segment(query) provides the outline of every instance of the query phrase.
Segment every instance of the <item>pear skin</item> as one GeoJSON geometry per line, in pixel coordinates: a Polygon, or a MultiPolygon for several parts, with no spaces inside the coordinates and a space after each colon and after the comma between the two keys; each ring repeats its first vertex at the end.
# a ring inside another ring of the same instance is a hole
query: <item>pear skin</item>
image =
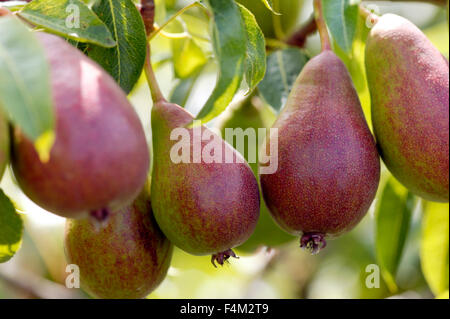
{"type": "Polygon", "coordinates": [[[260,179],[264,199],[276,222],[286,231],[291,234],[301,236],[301,246],[309,249],[314,253],[325,247],[325,236],[337,236],[354,228],[367,212],[375,196],[379,184],[380,172],[379,158],[373,137],[365,120],[359,99],[348,72],[341,60],[331,50],[325,50],[306,64],[293,86],[285,107],[272,127],[278,131],[271,131],[263,150],[267,154],[268,145],[274,134],[278,135],[278,170],[272,174],[261,174],[260,179]]]}
{"type": "Polygon", "coordinates": [[[448,62],[419,29],[408,20],[393,14],[386,14],[381,17],[370,32],[367,42],[365,60],[372,105],[372,119],[374,131],[383,161],[394,176],[412,192],[430,201],[448,202],[449,198],[449,69],[448,62]]]}
{"type": "Polygon", "coordinates": [[[164,233],[176,246],[193,255],[213,255],[212,261],[220,264],[234,254],[231,249],[245,242],[253,232],[259,216],[259,193],[258,184],[251,169],[242,156],[216,134],[210,140],[201,142],[201,152],[217,155],[217,161],[206,160],[204,156],[194,159],[194,130],[201,131],[201,135],[211,133],[205,126],[184,129],[187,139],[181,140],[177,134],[171,140],[171,133],[176,129],[182,129],[192,123],[194,117],[178,105],[162,101],[154,104],[152,111],[152,123],[154,163],[152,177],[152,206],[156,220],[164,233]],[[185,161],[175,163],[171,155],[177,145],[184,147],[189,151],[185,161]],[[226,152],[232,155],[231,163],[225,161],[226,152]],[[221,151],[221,155],[215,153],[212,149],[221,151]],[[208,152],[207,144],[212,147],[208,152]]]}
{"type": "Polygon", "coordinates": [[[69,263],[78,265],[80,272],[80,279],[82,288],[91,295],[98,298],[115,299],[138,299],[146,297],[160,284],[165,277],[169,268],[172,255],[173,247],[158,227],[152,214],[149,190],[147,186],[132,204],[118,211],[111,213],[107,225],[99,228],[92,220],[66,220],[65,247],[66,255],[69,263]]]}
{"type": "Polygon", "coordinates": [[[105,217],[108,210],[117,210],[131,203],[138,195],[145,183],[149,167],[149,151],[141,122],[124,93],[112,78],[98,65],[61,38],[45,33],[39,33],[38,38],[42,44],[49,62],[53,105],[55,117],[55,139],[48,161],[41,161],[32,143],[17,127],[14,133],[12,164],[14,174],[23,192],[38,205],[49,211],[64,217],[75,218],[82,218],[92,214],[99,218],[105,217]]]}

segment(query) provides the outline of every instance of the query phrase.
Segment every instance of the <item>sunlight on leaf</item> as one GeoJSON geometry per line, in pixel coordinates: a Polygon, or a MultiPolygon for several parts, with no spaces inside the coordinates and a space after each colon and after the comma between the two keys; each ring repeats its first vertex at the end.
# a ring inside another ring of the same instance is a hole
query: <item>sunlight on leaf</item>
{"type": "Polygon", "coordinates": [[[6,262],[13,257],[16,252],[20,247],[22,239],[23,227],[23,222],[20,216],[16,211],[13,204],[0,188],[0,263],[6,262]]]}
{"type": "Polygon", "coordinates": [[[117,44],[106,25],[92,12],[90,8],[81,1],[77,0],[34,0],[26,5],[20,13],[20,16],[36,25],[71,39],[82,42],[88,42],[107,47],[112,47],[117,44]]]}
{"type": "Polygon", "coordinates": [[[249,92],[253,90],[256,86],[264,77],[266,70],[266,64],[265,41],[263,33],[259,27],[253,14],[243,6],[239,5],[240,9],[247,33],[247,53],[245,61],[245,77],[249,88],[249,92]]]}
{"type": "MultiPolygon", "coordinates": [[[[272,0],[261,0],[264,4],[273,14],[277,15],[281,15],[282,14],[278,12],[274,9],[274,5],[272,0]]],[[[279,0],[274,0],[277,1],[279,0]]]]}

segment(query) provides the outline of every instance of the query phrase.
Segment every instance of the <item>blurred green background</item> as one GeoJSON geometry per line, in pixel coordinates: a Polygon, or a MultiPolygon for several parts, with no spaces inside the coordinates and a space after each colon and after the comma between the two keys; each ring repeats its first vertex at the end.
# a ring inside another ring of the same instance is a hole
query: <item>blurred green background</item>
{"type": "MultiPolygon", "coordinates": [[[[390,173],[383,167],[381,182],[378,196],[364,220],[350,233],[328,242],[328,247],[318,255],[312,256],[299,248],[298,239],[273,249],[263,248],[251,255],[237,251],[241,259],[233,259],[222,268],[213,268],[208,257],[194,257],[176,249],[168,275],[162,285],[148,298],[388,298],[433,298],[439,296],[448,297],[448,204],[428,204],[418,199],[414,208],[410,230],[396,276],[390,280],[388,276],[381,276],[379,288],[367,288],[366,281],[371,272],[367,272],[369,265],[378,264],[375,240],[375,211],[386,181],[390,179],[390,173]]],[[[80,290],[64,288],[67,275],[63,244],[64,219],[46,212],[35,205],[20,192],[8,168],[0,186],[19,208],[25,222],[25,231],[21,248],[14,258],[0,266],[0,298],[90,298],[80,290]]],[[[192,92],[184,102],[187,109],[195,114],[207,99],[214,86],[216,75],[216,68],[211,55],[207,21],[199,10],[190,10],[164,30],[175,33],[187,26],[190,33],[195,35],[196,43],[206,54],[207,63],[193,85],[192,92]]],[[[381,13],[392,12],[408,18],[421,28],[444,55],[448,57],[449,45],[446,12],[432,5],[376,2],[381,13]]],[[[168,97],[178,82],[174,72],[184,72],[174,67],[173,47],[177,41],[159,34],[152,42],[153,58],[156,63],[157,77],[164,92],[168,97]]],[[[143,77],[129,97],[139,114],[151,142],[150,112],[151,100],[149,91],[143,77]]],[[[354,79],[367,116],[370,102],[365,84],[358,85],[357,65],[363,65],[362,56],[356,53],[347,63],[354,79]]],[[[190,1],[161,1],[157,2],[157,22],[161,23],[190,1]]],[[[307,0],[296,24],[301,25],[312,13],[312,3],[307,0]]],[[[320,47],[317,34],[308,40],[306,50],[312,55],[316,54],[320,47]]],[[[357,52],[363,52],[364,45],[361,41],[357,52]]]]}

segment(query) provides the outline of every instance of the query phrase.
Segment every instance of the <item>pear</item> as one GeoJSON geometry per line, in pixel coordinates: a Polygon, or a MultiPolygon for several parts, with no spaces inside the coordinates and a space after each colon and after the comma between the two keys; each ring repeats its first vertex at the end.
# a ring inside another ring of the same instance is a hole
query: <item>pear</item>
{"type": "Polygon", "coordinates": [[[105,218],[110,210],[117,210],[131,203],[139,193],[145,183],[149,167],[149,150],[141,122],[124,93],[111,77],[98,65],[59,37],[39,32],[38,38],[43,46],[50,66],[52,96],[55,118],[55,139],[48,160],[41,160],[32,143],[17,127],[14,133],[12,164],[15,176],[21,188],[28,197],[44,209],[64,217],[81,218],[90,214],[99,219],[105,218]]]}
{"type": "MultiPolygon", "coordinates": [[[[257,160],[259,146],[258,143],[258,129],[263,128],[269,128],[275,121],[276,117],[272,110],[258,98],[256,94],[253,94],[240,100],[229,108],[230,112],[224,116],[217,125],[222,134],[222,137],[226,137],[226,129],[234,129],[239,128],[245,131],[249,129],[255,130],[255,140],[248,139],[244,146],[243,155],[247,161],[250,154],[255,154],[255,161],[250,161],[249,164],[256,177],[258,173],[258,165],[257,160]]],[[[270,248],[274,248],[287,242],[291,241],[293,237],[282,230],[273,220],[264,202],[261,197],[260,212],[260,216],[254,232],[248,240],[237,248],[241,252],[252,253],[262,246],[266,246],[270,248]]],[[[236,147],[236,140],[230,141],[226,140],[234,147],[236,147]]]]}
{"type": "Polygon", "coordinates": [[[221,264],[231,256],[236,256],[231,249],[245,242],[254,231],[259,215],[260,196],[257,181],[250,167],[242,156],[218,136],[204,126],[195,125],[191,127],[194,118],[191,114],[179,106],[160,99],[153,104],[152,113],[153,154],[154,158],[152,178],[152,206],[156,220],[164,233],[176,246],[193,255],[212,255],[212,262],[221,264]],[[177,131],[185,134],[183,139],[179,137],[177,131]],[[205,154],[214,156],[214,159],[206,158],[205,154]],[[201,156],[193,154],[200,149],[201,156]],[[198,142],[197,134],[204,137],[198,142]],[[185,159],[176,157],[181,154],[185,159]],[[231,157],[227,161],[226,153],[231,157]]]}
{"type": "Polygon", "coordinates": [[[374,131],[383,161],[394,176],[412,192],[430,201],[449,202],[449,69],[448,62],[419,29],[408,20],[393,14],[386,14],[381,17],[370,32],[367,40],[365,57],[368,82],[372,101],[372,119],[374,131]]]}
{"type": "MultiPolygon", "coordinates": [[[[268,154],[270,143],[278,139],[278,157],[272,156],[270,161],[278,161],[278,168],[274,174],[260,174],[261,187],[265,201],[275,220],[288,233],[301,236],[301,246],[315,253],[326,245],[325,236],[337,236],[354,228],[367,212],[376,194],[380,176],[380,162],[375,143],[364,117],[359,99],[348,72],[343,63],[331,50],[325,49],[306,64],[294,84],[285,106],[272,128],[261,152],[268,154]]],[[[263,165],[267,165],[260,162],[260,172],[263,165]]]]}
{"type": "Polygon", "coordinates": [[[82,288],[91,295],[98,298],[117,299],[134,299],[143,298],[150,294],[162,281],[166,276],[172,256],[173,247],[158,227],[152,214],[150,200],[149,187],[145,186],[142,192],[132,204],[118,211],[111,213],[107,225],[100,229],[94,221],[88,219],[76,220],[67,220],[66,224],[65,245],[65,251],[69,263],[76,264],[79,268],[80,279],[82,288]]]}
{"type": "Polygon", "coordinates": [[[0,181],[2,177],[9,159],[9,150],[10,146],[9,141],[9,127],[8,122],[5,115],[3,114],[1,110],[0,111],[0,181]]]}

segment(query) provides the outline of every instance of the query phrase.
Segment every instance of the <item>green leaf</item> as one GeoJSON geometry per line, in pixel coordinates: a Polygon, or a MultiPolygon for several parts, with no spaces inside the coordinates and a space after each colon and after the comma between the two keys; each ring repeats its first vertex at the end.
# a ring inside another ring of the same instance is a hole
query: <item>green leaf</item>
{"type": "Polygon", "coordinates": [[[423,222],[423,229],[421,243],[421,264],[423,273],[428,284],[433,293],[438,296],[448,291],[449,287],[449,203],[444,204],[431,202],[425,202],[425,214],[423,222]]]}
{"type": "Polygon", "coordinates": [[[187,78],[198,72],[206,63],[208,60],[201,48],[200,48],[192,37],[186,37],[188,38],[177,39],[173,39],[172,41],[173,63],[176,77],[181,78],[187,78]]]}
{"type": "Polygon", "coordinates": [[[184,21],[187,15],[185,14],[182,19],[181,17],[171,22],[164,30],[175,35],[170,41],[171,45],[172,57],[175,75],[178,78],[184,79],[192,76],[198,72],[209,60],[203,50],[195,39],[195,37],[191,35],[188,26],[189,24],[184,21]]]}
{"type": "Polygon", "coordinates": [[[15,17],[9,16],[0,18],[0,105],[13,123],[21,128],[28,138],[35,141],[45,134],[52,134],[54,126],[54,119],[52,103],[49,69],[45,53],[40,43],[33,33],[15,17]]]}
{"type": "Polygon", "coordinates": [[[371,113],[371,101],[370,94],[367,83],[366,73],[364,60],[365,56],[365,44],[370,30],[366,25],[366,19],[359,15],[357,29],[352,48],[350,52],[345,52],[337,45],[334,46],[334,52],[339,56],[346,66],[351,76],[359,97],[364,113],[367,122],[370,128],[372,128],[371,113]]]}
{"type": "Polygon", "coordinates": [[[106,47],[112,47],[117,44],[106,25],[93,13],[89,7],[79,0],[34,0],[26,5],[20,13],[20,16],[40,27],[42,27],[54,33],[61,35],[70,39],[82,42],[87,42],[106,47]]]}
{"type": "Polygon", "coordinates": [[[358,1],[350,0],[323,0],[323,11],[326,22],[332,36],[337,43],[344,51],[349,52],[351,51],[354,37],[355,37],[359,13],[358,1]]]}
{"type": "Polygon", "coordinates": [[[197,78],[197,76],[196,76],[184,79],[180,79],[179,81],[172,91],[170,97],[170,102],[182,106],[180,107],[185,107],[186,104],[193,87],[197,78]]]}
{"type": "Polygon", "coordinates": [[[4,263],[13,257],[16,252],[20,247],[22,238],[23,230],[23,222],[20,216],[16,211],[13,204],[11,202],[8,197],[4,193],[0,188],[0,263],[4,263]]]}
{"type": "Polygon", "coordinates": [[[210,5],[214,17],[213,32],[213,45],[219,69],[219,74],[216,85],[211,95],[197,116],[197,119],[206,123],[224,111],[233,98],[240,86],[244,73],[244,61],[246,54],[247,44],[246,33],[239,8],[233,0],[209,0],[210,5]]]}
{"type": "Polygon", "coordinates": [[[383,277],[387,285],[391,292],[396,292],[397,288],[395,279],[397,270],[401,259],[407,236],[409,232],[411,224],[411,219],[415,203],[415,196],[413,195],[397,181],[391,176],[385,185],[377,204],[375,216],[376,218],[376,227],[375,236],[377,261],[381,268],[383,277]]]}
{"type": "Polygon", "coordinates": [[[99,0],[93,7],[94,11],[98,16],[108,27],[112,33],[115,41],[117,41],[117,46],[110,49],[94,45],[91,45],[88,50],[89,57],[99,63],[106,71],[112,75],[126,93],[129,93],[139,78],[141,74],[145,61],[146,51],[146,34],[142,18],[134,3],[130,0],[99,0]]]}
{"type": "Polygon", "coordinates": [[[243,6],[239,5],[246,31],[247,39],[247,52],[245,62],[245,75],[246,81],[249,87],[249,91],[252,91],[264,77],[266,70],[265,38],[263,33],[258,25],[254,15],[247,9],[243,6]]]}
{"type": "Polygon", "coordinates": [[[292,88],[292,86],[302,69],[309,59],[303,52],[296,48],[289,48],[277,51],[276,51],[267,57],[267,67],[265,76],[258,86],[260,95],[272,108],[278,112],[281,110],[292,88]]]}

